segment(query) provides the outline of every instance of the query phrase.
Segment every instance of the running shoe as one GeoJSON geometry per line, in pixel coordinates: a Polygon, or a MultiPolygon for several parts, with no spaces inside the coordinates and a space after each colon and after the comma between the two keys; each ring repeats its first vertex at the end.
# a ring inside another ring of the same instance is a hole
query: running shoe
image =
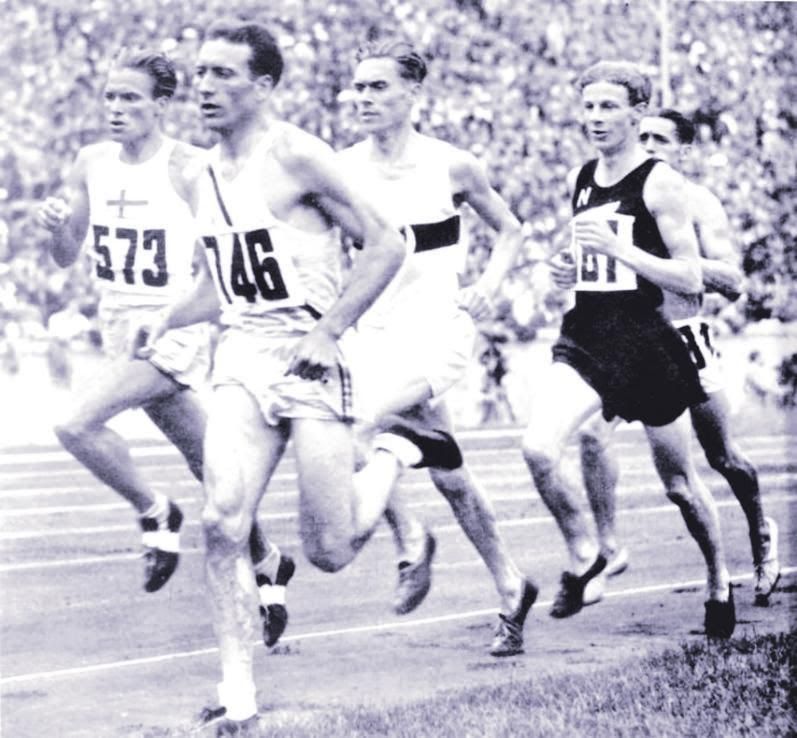
{"type": "Polygon", "coordinates": [[[492,656],[501,657],[523,654],[524,650],[523,646],[524,638],[523,631],[526,618],[538,595],[538,589],[534,583],[529,580],[524,580],[523,590],[518,608],[509,615],[499,614],[499,621],[489,652],[492,656]]]}
{"type": "Polygon", "coordinates": [[[607,562],[603,555],[599,554],[595,561],[584,574],[579,576],[568,571],[562,572],[560,587],[550,611],[550,615],[555,618],[563,618],[571,616],[579,612],[585,606],[584,595],[586,585],[593,579],[602,574],[605,569],[607,562]]]}
{"type": "Polygon", "coordinates": [[[140,523],[143,533],[142,537],[144,565],[144,589],[148,592],[155,592],[164,586],[176,569],[179,561],[179,533],[183,520],[183,513],[175,503],[169,500],[168,513],[164,522],[156,517],[140,517],[140,523]]]}
{"type": "Polygon", "coordinates": [[[423,551],[420,558],[414,562],[401,561],[398,567],[398,584],[393,607],[395,613],[401,615],[408,614],[418,607],[429,592],[431,584],[432,562],[436,549],[436,539],[430,532],[426,531],[423,551]]]}
{"type": "Polygon", "coordinates": [[[243,721],[232,720],[226,716],[227,711],[224,706],[218,707],[206,707],[201,711],[196,723],[190,731],[190,735],[201,736],[210,736],[210,730],[214,731],[215,738],[225,738],[235,736],[239,738],[258,738],[262,735],[259,729],[259,717],[255,715],[243,721]]]}
{"type": "Polygon", "coordinates": [[[755,595],[754,606],[765,607],[769,606],[769,599],[780,578],[780,569],[778,557],[778,527],[773,518],[767,517],[766,521],[769,533],[769,544],[768,551],[763,560],[755,565],[754,572],[754,591],[755,595]]]}
{"type": "Polygon", "coordinates": [[[629,564],[629,558],[628,549],[625,547],[621,547],[614,552],[610,557],[607,557],[607,563],[604,574],[608,577],[616,576],[625,572],[629,564]]]}
{"type": "Polygon", "coordinates": [[[286,588],[295,571],[295,561],[288,555],[281,553],[274,583],[263,573],[256,573],[256,581],[258,588],[260,603],[259,609],[261,618],[264,644],[269,648],[275,645],[287,627],[288,619],[288,614],[286,606],[286,588]]]}
{"type": "Polygon", "coordinates": [[[723,602],[715,600],[709,600],[705,602],[705,613],[704,624],[706,636],[710,638],[727,639],[731,637],[735,628],[736,621],[735,608],[732,585],[729,585],[729,596],[727,601],[723,602]]]}

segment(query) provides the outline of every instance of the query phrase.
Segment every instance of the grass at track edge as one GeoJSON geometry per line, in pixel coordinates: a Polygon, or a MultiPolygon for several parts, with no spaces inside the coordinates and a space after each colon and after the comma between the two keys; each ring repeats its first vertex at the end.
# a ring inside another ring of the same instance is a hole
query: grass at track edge
{"type": "MultiPolygon", "coordinates": [[[[660,653],[602,670],[547,676],[484,688],[446,693],[422,702],[387,708],[334,709],[297,715],[263,713],[261,735],[285,738],[360,738],[379,736],[394,738],[533,738],[545,736],[655,736],[659,738],[756,736],[797,736],[797,720],[793,707],[797,691],[794,678],[797,667],[797,631],[720,642],[692,641],[660,653]]],[[[182,731],[148,731],[143,738],[181,738],[190,734],[182,731]]]]}

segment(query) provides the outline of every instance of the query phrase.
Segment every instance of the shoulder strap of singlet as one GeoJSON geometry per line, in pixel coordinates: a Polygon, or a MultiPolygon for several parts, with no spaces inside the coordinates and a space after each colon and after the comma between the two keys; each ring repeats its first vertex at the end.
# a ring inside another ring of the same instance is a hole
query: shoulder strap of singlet
{"type": "Polygon", "coordinates": [[[576,182],[572,196],[572,206],[575,210],[576,202],[579,192],[587,187],[592,180],[593,180],[598,161],[597,159],[593,159],[582,166],[577,176],[576,182]]]}

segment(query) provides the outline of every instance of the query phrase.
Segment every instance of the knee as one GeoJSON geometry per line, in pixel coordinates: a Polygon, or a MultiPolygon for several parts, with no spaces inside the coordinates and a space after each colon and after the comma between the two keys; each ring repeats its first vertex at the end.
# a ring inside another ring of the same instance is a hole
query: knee
{"type": "Polygon", "coordinates": [[[83,443],[90,434],[90,429],[88,425],[71,419],[67,419],[56,424],[53,428],[55,434],[61,444],[65,449],[70,450],[79,446],[83,443]]]}
{"type": "Polygon", "coordinates": [[[665,481],[666,494],[669,500],[681,508],[688,506],[692,503],[694,496],[688,482],[686,476],[675,475],[665,481]]]}
{"type": "Polygon", "coordinates": [[[739,467],[735,462],[736,460],[728,453],[723,450],[713,450],[706,452],[706,458],[710,467],[716,471],[723,475],[734,471],[739,467]]]}
{"type": "Polygon", "coordinates": [[[208,553],[244,548],[247,544],[253,521],[239,505],[228,502],[223,504],[210,498],[204,506],[201,517],[202,527],[208,553]]]}
{"type": "Polygon", "coordinates": [[[326,532],[320,532],[313,535],[303,535],[303,551],[306,557],[315,567],[327,573],[335,573],[347,565],[353,557],[354,551],[351,540],[326,532]]]}
{"type": "Polygon", "coordinates": [[[541,475],[548,475],[554,470],[558,462],[559,453],[543,438],[537,437],[527,434],[522,441],[522,450],[523,456],[532,473],[536,476],[541,475]]]}
{"type": "Polygon", "coordinates": [[[461,501],[469,496],[469,492],[473,488],[468,482],[467,472],[463,466],[458,469],[449,471],[434,468],[430,469],[430,476],[435,487],[449,502],[456,503],[461,501]]]}
{"type": "Polygon", "coordinates": [[[605,453],[605,448],[604,444],[599,436],[589,429],[584,429],[578,432],[578,440],[581,457],[585,462],[593,462],[601,457],[605,453]]]}

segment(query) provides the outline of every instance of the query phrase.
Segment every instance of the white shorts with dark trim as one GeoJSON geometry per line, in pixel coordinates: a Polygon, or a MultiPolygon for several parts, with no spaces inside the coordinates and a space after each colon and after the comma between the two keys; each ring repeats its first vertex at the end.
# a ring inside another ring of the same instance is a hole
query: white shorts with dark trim
{"type": "MultiPolygon", "coordinates": [[[[167,331],[156,343],[154,347],[155,351],[148,361],[179,384],[197,390],[207,383],[210,371],[210,328],[207,322],[167,331]]],[[[139,306],[109,305],[100,303],[99,315],[104,351],[109,358],[117,358],[128,353],[132,327],[139,325],[149,317],[161,311],[162,306],[139,306]]]]}
{"type": "Polygon", "coordinates": [[[309,418],[352,422],[352,393],[350,375],[343,356],[339,356],[338,368],[324,381],[303,379],[293,375],[285,376],[293,347],[306,333],[270,335],[236,327],[228,327],[222,333],[215,353],[212,383],[214,388],[227,385],[237,385],[245,388],[257,402],[266,422],[275,426],[284,418],[309,418]]]}
{"type": "Polygon", "coordinates": [[[386,398],[396,394],[413,381],[425,380],[431,389],[433,397],[439,397],[464,377],[473,355],[476,337],[476,327],[470,315],[461,308],[441,316],[432,312],[420,318],[376,326],[362,325],[345,335],[343,345],[355,382],[355,409],[357,417],[373,420],[375,413],[384,403],[386,398]]]}
{"type": "Polygon", "coordinates": [[[696,316],[691,318],[673,320],[672,323],[681,334],[689,350],[690,356],[698,371],[700,382],[705,393],[709,394],[724,390],[725,386],[720,356],[714,345],[714,335],[710,324],[704,317],[696,316]]]}

